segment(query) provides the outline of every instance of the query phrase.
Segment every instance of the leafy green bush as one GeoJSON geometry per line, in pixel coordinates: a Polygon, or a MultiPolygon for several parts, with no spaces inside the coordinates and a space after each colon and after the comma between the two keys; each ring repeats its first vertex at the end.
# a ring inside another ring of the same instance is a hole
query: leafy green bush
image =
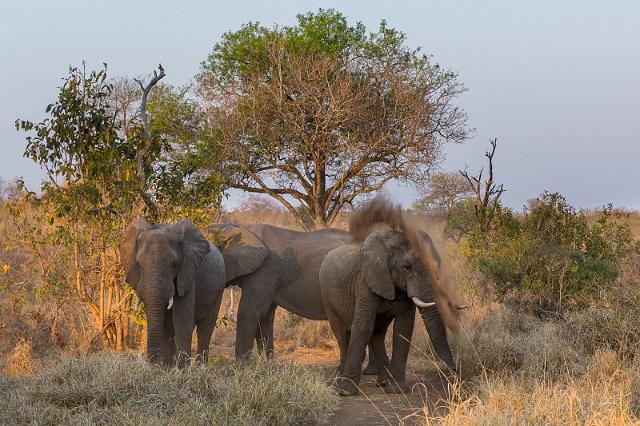
{"type": "Polygon", "coordinates": [[[494,286],[496,293],[501,300],[510,299],[532,306],[538,313],[557,315],[569,310],[581,310],[593,302],[601,289],[612,286],[619,275],[619,263],[638,251],[639,245],[633,238],[625,213],[615,211],[610,205],[590,216],[573,208],[561,194],[545,192],[530,204],[520,218],[507,208],[499,206],[490,227],[482,230],[476,225],[473,199],[458,204],[449,220],[448,229],[462,229],[467,237],[463,244],[463,251],[473,268],[481,272],[494,286]]]}

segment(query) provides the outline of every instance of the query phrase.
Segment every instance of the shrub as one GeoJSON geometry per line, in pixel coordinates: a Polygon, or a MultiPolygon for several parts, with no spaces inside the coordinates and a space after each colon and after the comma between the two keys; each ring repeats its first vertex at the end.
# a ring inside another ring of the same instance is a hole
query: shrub
{"type": "Polygon", "coordinates": [[[593,305],[583,311],[571,314],[567,319],[567,326],[573,335],[577,336],[585,351],[592,353],[602,348],[614,350],[626,358],[640,358],[640,259],[634,258],[620,266],[620,276],[614,288],[601,291],[593,305]]]}
{"type": "Polygon", "coordinates": [[[472,267],[481,272],[494,286],[497,296],[502,300],[510,299],[532,306],[537,313],[557,315],[586,308],[597,298],[601,289],[611,287],[619,276],[619,263],[638,253],[639,244],[634,240],[625,214],[614,210],[609,206],[595,213],[595,223],[583,212],[578,212],[559,194],[546,192],[533,201],[521,217],[517,217],[508,209],[499,206],[489,229],[483,232],[473,225],[473,215],[468,212],[474,203],[461,203],[449,221],[448,228],[463,228],[467,235],[463,250],[472,267]]]}

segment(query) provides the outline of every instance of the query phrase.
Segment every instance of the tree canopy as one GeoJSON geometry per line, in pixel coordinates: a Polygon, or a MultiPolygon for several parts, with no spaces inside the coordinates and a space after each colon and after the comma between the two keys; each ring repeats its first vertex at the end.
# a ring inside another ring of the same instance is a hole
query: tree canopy
{"type": "Polygon", "coordinates": [[[298,14],[296,25],[270,28],[251,22],[237,31],[226,33],[203,64],[198,78],[198,91],[204,101],[204,110],[209,123],[214,123],[219,158],[225,185],[252,193],[263,193],[277,199],[306,229],[328,227],[345,205],[350,205],[361,196],[381,189],[391,179],[419,180],[433,168],[444,142],[462,142],[467,138],[466,114],[453,102],[464,89],[454,72],[442,68],[419,50],[408,47],[404,33],[391,28],[383,20],[375,32],[368,33],[363,24],[350,25],[342,14],[333,10],[320,10],[316,13],[298,14]]]}

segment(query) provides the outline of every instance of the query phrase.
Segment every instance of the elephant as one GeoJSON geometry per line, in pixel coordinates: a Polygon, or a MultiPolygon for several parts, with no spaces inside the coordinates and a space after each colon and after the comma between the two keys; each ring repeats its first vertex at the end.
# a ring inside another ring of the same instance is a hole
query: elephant
{"type": "Polygon", "coordinates": [[[225,285],[225,267],[223,257],[217,248],[209,243],[194,224],[185,220],[172,224],[150,225],[145,219],[135,219],[127,226],[120,243],[120,252],[126,280],[135,290],[138,298],[144,302],[147,319],[147,357],[151,363],[176,364],[181,367],[190,362],[192,334],[195,327],[197,334],[197,360],[207,363],[210,340],[215,327],[225,285]]]}
{"type": "Polygon", "coordinates": [[[407,391],[405,372],[417,306],[436,352],[451,370],[456,370],[447,338],[446,321],[455,329],[455,305],[446,292],[439,274],[440,260],[430,239],[405,221],[399,209],[390,205],[383,199],[376,199],[353,218],[349,227],[354,240],[329,252],[322,262],[319,272],[320,290],[326,313],[340,350],[339,376],[335,385],[340,395],[357,395],[365,349],[367,343],[378,367],[378,382],[388,394],[407,391]],[[384,342],[386,330],[393,319],[393,348],[391,361],[386,357],[384,342]],[[391,226],[380,229],[380,222],[391,226]]]}
{"type": "Polygon", "coordinates": [[[235,353],[237,358],[247,357],[251,352],[255,341],[259,350],[270,356],[273,352],[273,328],[275,309],[279,306],[300,316],[314,320],[327,320],[321,297],[318,279],[318,273],[322,260],[329,251],[348,242],[351,238],[347,231],[335,229],[329,229],[307,232],[300,232],[264,224],[238,225],[221,224],[212,226],[223,231],[224,239],[221,249],[225,264],[227,285],[239,285],[242,290],[237,317],[235,353]]]}

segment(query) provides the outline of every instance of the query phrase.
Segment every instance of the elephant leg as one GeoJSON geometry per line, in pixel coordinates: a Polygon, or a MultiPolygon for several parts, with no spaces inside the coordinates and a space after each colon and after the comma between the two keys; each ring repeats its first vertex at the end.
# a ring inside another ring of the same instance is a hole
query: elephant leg
{"type": "MultiPolygon", "coordinates": [[[[373,348],[371,343],[369,343],[368,348],[368,359],[367,364],[363,371],[362,375],[380,375],[379,366],[382,364],[378,364],[377,360],[375,356],[373,356],[373,348]]],[[[383,359],[388,363],[388,358],[386,353],[386,349],[384,345],[384,339],[386,335],[388,327],[392,319],[388,319],[385,326],[383,331],[379,332],[376,330],[374,330],[374,339],[376,334],[382,334],[382,346],[384,353],[383,359]]]]}
{"type": "Polygon", "coordinates": [[[266,355],[267,358],[272,358],[274,350],[273,336],[274,320],[277,305],[273,304],[269,309],[266,315],[260,319],[256,340],[256,345],[259,352],[266,355]]]}
{"type": "Polygon", "coordinates": [[[340,351],[340,363],[337,369],[338,375],[341,375],[343,370],[350,337],[350,333],[342,322],[335,313],[331,307],[327,306],[326,311],[330,326],[335,337],[340,351]]]}
{"type": "Polygon", "coordinates": [[[175,363],[176,346],[175,341],[175,334],[172,311],[166,311],[163,323],[163,329],[160,347],[161,362],[166,365],[174,365],[175,363]]]}
{"type": "Polygon", "coordinates": [[[365,300],[360,300],[356,302],[355,310],[347,352],[341,376],[336,385],[339,394],[345,396],[359,394],[358,385],[360,381],[366,347],[372,336],[378,303],[377,299],[372,298],[365,300]]]}
{"type": "Polygon", "coordinates": [[[376,372],[378,376],[377,383],[378,385],[383,387],[387,385],[390,363],[386,353],[385,342],[386,333],[389,325],[392,321],[392,317],[381,316],[377,316],[374,331],[369,346],[370,351],[369,356],[369,364],[373,363],[376,368],[376,372]]]}
{"type": "Polygon", "coordinates": [[[192,292],[182,297],[174,296],[174,304],[172,309],[173,315],[173,321],[175,332],[175,340],[177,352],[177,363],[178,367],[182,367],[188,364],[191,359],[191,347],[193,331],[195,327],[194,308],[194,294],[192,292]]]}
{"type": "Polygon", "coordinates": [[[207,316],[199,321],[196,328],[198,346],[197,353],[197,360],[205,365],[208,361],[209,350],[212,334],[215,328],[219,310],[222,299],[223,289],[221,289],[213,304],[212,309],[207,312],[207,316]]]}
{"type": "Polygon", "coordinates": [[[366,365],[363,369],[362,375],[374,375],[378,374],[378,365],[375,358],[372,353],[372,348],[371,344],[369,344],[367,350],[367,358],[365,361],[366,365]]]}
{"type": "Polygon", "coordinates": [[[414,325],[415,319],[415,308],[412,304],[411,307],[395,318],[393,329],[393,350],[390,368],[391,377],[388,384],[385,388],[385,392],[390,393],[401,393],[407,391],[406,378],[406,368],[414,325]]]}
{"type": "Polygon", "coordinates": [[[242,288],[242,294],[238,308],[236,332],[236,341],[235,354],[238,359],[248,357],[253,349],[253,344],[258,334],[261,319],[265,317],[274,304],[274,297],[275,287],[262,285],[256,281],[244,284],[242,288]]]}

